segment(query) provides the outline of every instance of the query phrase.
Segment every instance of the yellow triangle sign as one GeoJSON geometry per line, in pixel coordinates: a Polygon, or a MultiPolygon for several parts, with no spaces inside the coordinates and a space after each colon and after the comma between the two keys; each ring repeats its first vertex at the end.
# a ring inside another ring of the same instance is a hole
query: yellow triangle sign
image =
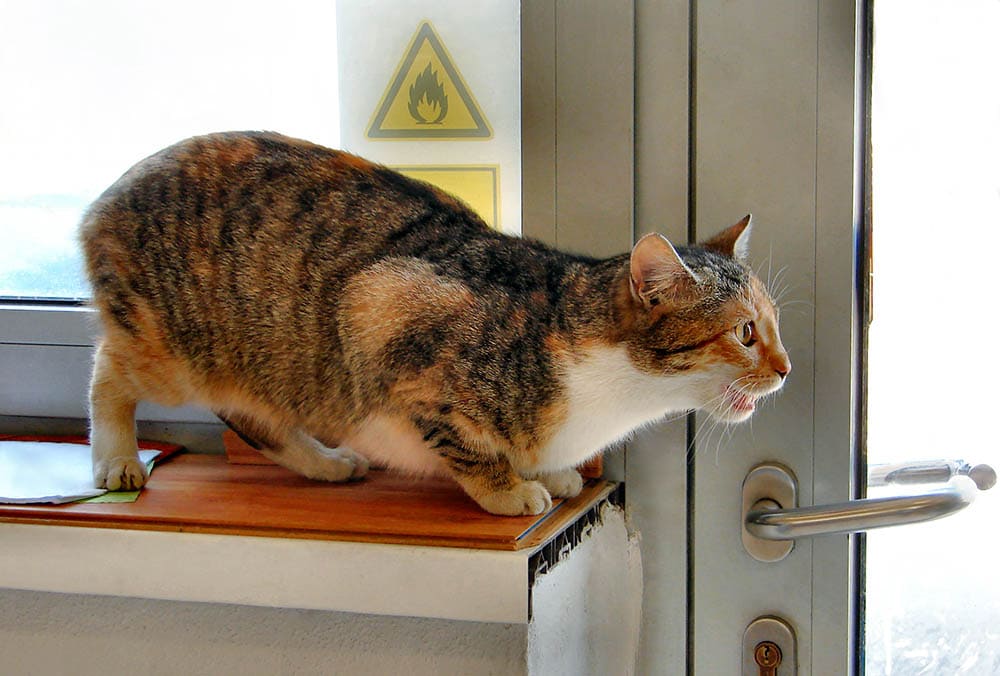
{"type": "Polygon", "coordinates": [[[492,130],[443,44],[429,22],[424,21],[419,26],[376,110],[367,130],[367,137],[371,139],[434,139],[438,140],[487,139],[492,137],[492,130]]]}

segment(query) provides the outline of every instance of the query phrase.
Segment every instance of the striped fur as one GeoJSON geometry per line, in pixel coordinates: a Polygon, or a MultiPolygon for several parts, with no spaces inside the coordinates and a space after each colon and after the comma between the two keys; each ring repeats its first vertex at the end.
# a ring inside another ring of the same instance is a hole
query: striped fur
{"type": "Polygon", "coordinates": [[[367,456],[414,473],[450,473],[486,510],[505,514],[538,513],[551,505],[550,489],[565,495],[580,490],[571,468],[634,429],[679,408],[715,407],[720,418],[739,420],[755,398],[779,387],[789,366],[777,332],[776,313],[767,293],[741,260],[748,223],[739,224],[702,246],[676,248],[658,241],[641,242],[633,252],[603,260],[560,252],[540,243],[495,232],[461,202],[437,189],[352,155],[270,133],[246,132],[193,138],[161,151],[133,167],[92,205],[81,226],[82,247],[105,333],[97,352],[90,396],[96,485],[113,489],[139,486],[146,479],[135,455],[133,415],[136,402],[147,399],[171,406],[191,402],[209,407],[278,462],[314,478],[340,481],[364,476],[367,456]],[[739,344],[733,328],[752,320],[759,331],[756,347],[739,344]]]}

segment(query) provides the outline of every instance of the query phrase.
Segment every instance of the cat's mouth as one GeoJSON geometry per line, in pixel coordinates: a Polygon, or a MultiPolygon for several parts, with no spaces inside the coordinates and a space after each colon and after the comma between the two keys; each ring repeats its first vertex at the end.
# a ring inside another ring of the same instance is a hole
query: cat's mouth
{"type": "Polygon", "coordinates": [[[750,417],[755,411],[757,398],[756,396],[734,388],[727,385],[724,396],[725,405],[724,410],[725,417],[734,422],[740,422],[750,417]]]}

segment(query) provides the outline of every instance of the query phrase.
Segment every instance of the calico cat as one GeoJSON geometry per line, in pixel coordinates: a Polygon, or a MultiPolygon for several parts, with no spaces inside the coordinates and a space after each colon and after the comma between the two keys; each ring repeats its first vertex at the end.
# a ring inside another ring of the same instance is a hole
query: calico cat
{"type": "Polygon", "coordinates": [[[747,419],[759,398],[780,388],[791,366],[778,334],[777,312],[764,287],[746,265],[750,216],[700,245],[676,248],[660,235],[643,236],[630,253],[601,260],[559,252],[537,242],[498,233],[458,200],[432,186],[347,153],[270,133],[246,132],[195,137],[163,150],[132,167],[91,206],[81,225],[81,242],[104,334],[96,353],[90,394],[94,484],[112,490],[141,487],[147,477],[136,453],[134,413],[140,399],[172,406],[193,402],[207,406],[273,461],[313,479],[341,482],[365,476],[370,458],[407,472],[450,474],[483,509],[498,515],[538,514],[550,508],[552,496],[573,496],[581,490],[581,478],[573,468],[607,446],[668,413],[700,408],[729,423],[747,419]]]}

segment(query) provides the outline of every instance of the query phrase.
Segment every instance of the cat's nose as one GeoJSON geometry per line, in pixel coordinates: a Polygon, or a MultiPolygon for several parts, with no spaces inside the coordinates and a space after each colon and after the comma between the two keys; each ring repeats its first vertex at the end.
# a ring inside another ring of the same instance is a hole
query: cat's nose
{"type": "Polygon", "coordinates": [[[791,369],[790,361],[786,355],[782,355],[781,358],[771,363],[777,375],[783,380],[786,378],[791,369]]]}

